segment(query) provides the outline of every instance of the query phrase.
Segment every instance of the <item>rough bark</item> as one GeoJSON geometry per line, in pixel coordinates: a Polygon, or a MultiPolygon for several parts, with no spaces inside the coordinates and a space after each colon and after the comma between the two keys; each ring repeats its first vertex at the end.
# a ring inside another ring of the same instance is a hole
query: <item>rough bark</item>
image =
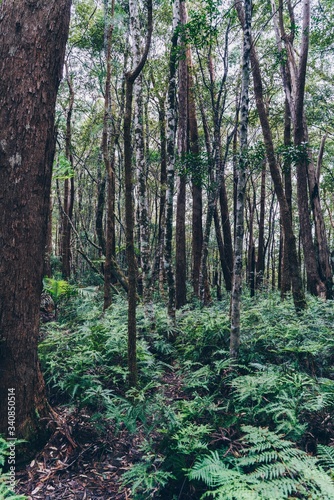
{"type": "MultiPolygon", "coordinates": [[[[112,303],[111,289],[112,273],[112,261],[115,257],[115,184],[114,161],[114,144],[111,144],[111,63],[111,47],[113,30],[114,4],[114,0],[111,2],[111,13],[108,12],[108,1],[105,1],[105,46],[106,74],[104,94],[104,113],[102,143],[102,151],[107,179],[107,211],[105,248],[104,281],[104,300],[103,309],[106,310],[112,303]]],[[[103,245],[103,238],[101,242],[103,245]]]]}
{"type": "MultiPolygon", "coordinates": [[[[124,162],[125,184],[125,209],[126,231],[126,251],[128,266],[128,359],[129,381],[130,388],[137,385],[137,365],[136,342],[136,305],[137,295],[136,291],[137,275],[137,265],[134,244],[134,214],[133,191],[132,153],[131,136],[132,106],[134,82],[140,74],[146,62],[151,42],[153,25],[152,16],[152,0],[147,0],[147,33],[146,42],[142,57],[133,70],[126,73],[125,77],[126,81],[125,104],[124,129],[123,131],[124,139],[124,162]]],[[[130,16],[133,11],[133,0],[129,2],[130,10],[130,16]]]]}
{"type": "MultiPolygon", "coordinates": [[[[175,265],[176,303],[176,308],[178,309],[185,305],[187,300],[186,293],[186,272],[187,268],[186,251],[186,233],[185,229],[186,209],[186,175],[182,170],[177,179],[176,227],[175,242],[176,242],[175,265]]],[[[188,67],[186,57],[186,47],[182,40],[180,47],[183,54],[179,61],[178,96],[178,121],[177,138],[179,163],[183,164],[187,150],[188,126],[187,128],[188,112],[188,67]]],[[[187,20],[186,0],[177,0],[179,3],[181,25],[186,24],[187,20]]]]}
{"type": "MultiPolygon", "coordinates": [[[[284,233],[283,225],[281,224],[282,235],[283,237],[281,265],[281,283],[280,281],[281,298],[284,299],[286,295],[291,289],[291,280],[289,272],[289,266],[287,242],[284,233]]],[[[284,186],[285,194],[290,211],[291,222],[292,224],[292,190],[291,167],[291,162],[287,159],[283,165],[284,186]]],[[[285,102],[284,134],[284,144],[286,147],[290,147],[292,142],[291,135],[291,121],[289,104],[286,97],[285,102]]]]}
{"type": "Polygon", "coordinates": [[[192,172],[192,278],[193,292],[195,296],[199,297],[199,288],[200,270],[202,249],[203,237],[202,219],[203,213],[202,190],[202,184],[201,171],[196,171],[196,166],[201,164],[198,160],[200,152],[198,127],[194,91],[193,67],[191,53],[189,48],[186,53],[188,70],[188,118],[189,140],[189,151],[191,156],[192,172]]]}
{"type": "Polygon", "coordinates": [[[41,0],[33,2],[3,0],[0,7],[0,192],[0,361],[0,433],[7,437],[8,429],[7,397],[9,389],[13,388],[16,396],[16,414],[15,437],[27,439],[26,449],[32,450],[45,433],[48,410],[44,386],[37,355],[37,342],[39,326],[39,312],[50,197],[51,172],[55,147],[54,119],[56,98],[62,70],[70,16],[70,0],[41,0]]]}
{"type": "Polygon", "coordinates": [[[242,265],[243,249],[244,227],[244,204],[246,181],[248,134],[249,87],[250,75],[251,26],[251,0],[244,0],[243,41],[242,76],[241,101],[240,112],[240,155],[238,169],[237,204],[236,209],[235,246],[234,255],[234,263],[233,284],[231,300],[231,324],[230,347],[230,356],[234,358],[238,357],[240,342],[240,315],[242,284],[242,265]]]}
{"type": "Polygon", "coordinates": [[[167,180],[166,203],[166,223],[165,246],[165,266],[167,278],[168,290],[168,314],[173,321],[175,320],[175,282],[172,259],[173,227],[173,214],[174,210],[173,206],[174,194],[175,172],[175,151],[176,129],[176,87],[177,53],[177,47],[178,33],[177,26],[179,22],[179,6],[176,0],[173,5],[173,31],[169,65],[169,74],[167,114],[167,180]]]}
{"type": "MultiPolygon", "coordinates": [[[[154,315],[152,297],[152,272],[150,258],[151,254],[150,249],[149,216],[147,193],[147,166],[144,136],[143,90],[143,81],[141,73],[136,80],[134,87],[134,124],[135,152],[137,175],[138,209],[138,213],[140,252],[141,276],[143,291],[143,297],[145,312],[153,326],[154,320],[154,315]]],[[[136,65],[140,62],[142,49],[141,34],[139,19],[138,2],[133,2],[134,9],[131,13],[131,28],[133,39],[134,65],[136,65]]]]}
{"type": "Polygon", "coordinates": [[[158,244],[157,267],[159,270],[159,290],[161,297],[164,297],[164,282],[165,278],[164,259],[165,237],[166,213],[166,201],[167,179],[167,155],[166,146],[167,142],[166,133],[166,119],[165,100],[166,96],[159,96],[159,105],[158,110],[159,118],[160,140],[160,190],[159,205],[158,228],[158,244]]]}

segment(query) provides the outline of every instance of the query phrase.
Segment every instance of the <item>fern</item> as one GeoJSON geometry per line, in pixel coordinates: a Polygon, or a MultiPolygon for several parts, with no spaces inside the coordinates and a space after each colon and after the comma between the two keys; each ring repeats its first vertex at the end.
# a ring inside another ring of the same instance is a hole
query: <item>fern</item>
{"type": "MultiPolygon", "coordinates": [[[[8,485],[10,479],[8,474],[4,474],[0,467],[0,499],[3,500],[7,499],[14,500],[24,500],[28,497],[21,495],[17,495],[12,491],[8,485]]],[[[4,466],[6,458],[8,454],[9,444],[4,438],[0,436],[0,466],[4,466]]],[[[18,443],[20,442],[22,441],[18,441],[18,443]]]]}
{"type": "Polygon", "coordinates": [[[246,499],[281,500],[289,498],[294,494],[303,499],[328,500],[334,498],[334,483],[321,467],[317,464],[317,460],[296,448],[292,442],[284,439],[282,435],[270,431],[266,428],[258,428],[251,426],[245,426],[241,428],[245,434],[243,442],[246,447],[243,452],[243,456],[229,459],[223,457],[216,451],[197,461],[188,474],[189,479],[202,481],[210,488],[201,498],[211,497],[223,500],[241,500],[246,499]]]}
{"type": "Polygon", "coordinates": [[[334,474],[334,447],[331,447],[319,444],[317,448],[317,459],[320,465],[326,470],[328,470],[327,469],[331,471],[332,475],[334,474]]]}

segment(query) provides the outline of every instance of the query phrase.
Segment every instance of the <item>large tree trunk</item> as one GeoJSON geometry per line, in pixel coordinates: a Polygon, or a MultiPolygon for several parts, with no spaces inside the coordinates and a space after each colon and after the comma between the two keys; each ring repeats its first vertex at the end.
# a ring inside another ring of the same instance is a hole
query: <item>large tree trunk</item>
{"type": "Polygon", "coordinates": [[[30,441],[25,446],[32,449],[43,435],[46,428],[46,421],[42,420],[48,412],[43,380],[38,363],[37,350],[40,298],[42,287],[43,259],[46,241],[49,208],[51,175],[55,146],[54,122],[56,97],[61,76],[70,15],[70,0],[11,1],[3,0],[0,7],[0,128],[1,132],[0,153],[0,333],[0,433],[7,436],[8,430],[7,396],[10,390],[16,395],[16,415],[15,436],[30,441]]]}
{"type": "Polygon", "coordinates": [[[165,277],[164,262],[165,234],[166,216],[166,202],[167,180],[167,155],[166,146],[167,142],[166,133],[166,123],[165,100],[165,96],[159,98],[159,117],[160,139],[160,193],[159,213],[158,234],[158,243],[159,247],[158,256],[159,282],[159,290],[162,297],[164,296],[164,281],[165,277]]]}

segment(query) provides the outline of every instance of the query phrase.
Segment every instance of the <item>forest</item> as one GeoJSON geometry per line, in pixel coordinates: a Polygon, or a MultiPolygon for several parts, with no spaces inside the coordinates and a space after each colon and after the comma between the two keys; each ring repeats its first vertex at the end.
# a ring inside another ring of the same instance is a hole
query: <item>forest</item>
{"type": "Polygon", "coordinates": [[[331,0],[7,0],[0,2],[0,499],[145,500],[237,500],[334,500],[334,72],[334,12],[331,0]]]}

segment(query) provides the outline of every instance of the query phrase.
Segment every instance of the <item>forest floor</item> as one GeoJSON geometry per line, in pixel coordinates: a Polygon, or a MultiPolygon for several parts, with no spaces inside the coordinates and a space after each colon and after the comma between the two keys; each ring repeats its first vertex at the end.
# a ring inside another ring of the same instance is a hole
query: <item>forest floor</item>
{"type": "MultiPolygon", "coordinates": [[[[17,472],[16,479],[18,480],[16,493],[26,495],[29,500],[127,500],[131,499],[130,488],[120,487],[122,474],[130,468],[132,464],[140,459],[141,455],[139,448],[143,437],[140,432],[130,435],[126,429],[117,429],[110,423],[104,422],[105,427],[102,432],[91,420],[91,416],[85,411],[76,409],[72,411],[66,407],[54,407],[56,417],[54,423],[56,427],[49,440],[41,451],[30,463],[17,472]]],[[[179,397],[182,390],[182,381],[173,373],[167,373],[164,378],[164,384],[161,388],[166,396],[172,401],[179,397]]]]}
{"type": "Polygon", "coordinates": [[[127,470],[138,455],[138,445],[141,436],[131,437],[126,430],[115,432],[114,428],[106,426],[103,433],[99,433],[90,421],[90,416],[83,411],[71,413],[68,409],[60,408],[54,408],[59,416],[57,428],[41,452],[23,469],[17,472],[18,483],[16,493],[27,495],[29,499],[56,500],[60,499],[77,500],[126,500],[130,497],[126,489],[120,490],[119,479],[123,471],[127,470]]]}
{"type": "Polygon", "coordinates": [[[62,321],[45,323],[39,353],[51,405],[54,411],[49,423],[50,439],[29,464],[17,471],[17,493],[30,500],[148,500],[193,500],[216,495],[214,488],[219,486],[221,498],[298,498],[306,500],[334,500],[334,372],[334,311],[332,302],[325,303],[309,296],[309,308],[301,316],[296,316],[292,300],[282,303],[278,294],[243,298],[242,322],[243,328],[238,363],[229,358],[229,300],[221,301],[209,308],[195,308],[179,312],[176,326],[170,324],[164,307],[156,305],[156,329],[153,333],[142,308],[138,307],[138,387],[129,389],[127,383],[127,304],[121,297],[106,314],[102,315],[99,298],[74,296],[64,309],[62,321]]]}

